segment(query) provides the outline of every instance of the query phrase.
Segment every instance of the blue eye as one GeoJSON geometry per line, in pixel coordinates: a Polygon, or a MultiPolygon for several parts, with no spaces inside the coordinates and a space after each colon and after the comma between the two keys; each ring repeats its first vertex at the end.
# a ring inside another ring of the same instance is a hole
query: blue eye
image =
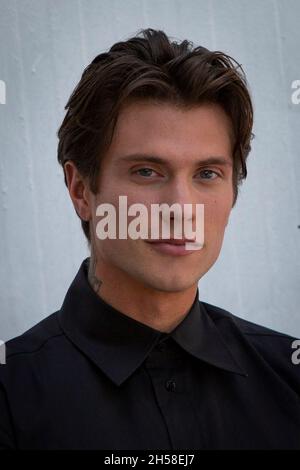
{"type": "MultiPolygon", "coordinates": [[[[204,170],[203,170],[198,174],[203,174],[203,172],[206,176],[210,174],[215,174],[216,177],[220,176],[218,175],[219,174],[214,171],[209,169],[208,169],[204,170]]],[[[211,180],[216,178],[204,177],[204,179],[211,180]]]]}
{"type": "Polygon", "coordinates": [[[137,169],[136,173],[143,172],[145,173],[140,176],[152,176],[148,173],[151,172],[155,171],[149,168],[143,168],[138,170],[137,169]]]}

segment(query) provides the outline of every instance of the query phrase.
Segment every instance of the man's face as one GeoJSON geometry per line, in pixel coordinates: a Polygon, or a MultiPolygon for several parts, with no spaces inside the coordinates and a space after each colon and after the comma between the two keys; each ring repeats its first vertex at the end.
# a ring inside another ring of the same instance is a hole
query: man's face
{"type": "Polygon", "coordinates": [[[221,248],[225,229],[232,206],[233,200],[231,145],[231,122],[219,105],[206,104],[187,110],[163,103],[136,102],[127,105],[120,113],[111,145],[102,160],[99,182],[99,193],[95,196],[91,195],[92,227],[96,258],[100,261],[104,270],[109,270],[111,276],[122,279],[128,279],[144,288],[170,292],[184,291],[194,286],[216,261],[221,248]],[[127,204],[143,203],[151,214],[150,204],[168,204],[179,203],[183,209],[183,204],[193,204],[193,224],[195,220],[195,204],[204,204],[204,245],[202,249],[190,251],[187,255],[180,256],[163,252],[144,239],[110,239],[100,240],[96,235],[96,226],[100,219],[96,215],[96,207],[103,202],[113,204],[118,215],[119,196],[127,196],[127,204]],[[225,160],[225,164],[220,163],[208,164],[204,160],[213,157],[225,160]],[[165,162],[158,163],[146,157],[158,157],[165,162]],[[140,157],[139,161],[133,159],[129,156],[140,157]]]}

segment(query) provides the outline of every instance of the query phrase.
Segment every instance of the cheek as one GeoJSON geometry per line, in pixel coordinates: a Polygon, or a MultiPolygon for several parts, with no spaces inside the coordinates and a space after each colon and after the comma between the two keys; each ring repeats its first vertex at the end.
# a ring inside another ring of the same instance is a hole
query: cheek
{"type": "Polygon", "coordinates": [[[231,204],[227,200],[221,199],[214,199],[212,202],[205,204],[204,211],[204,221],[207,231],[218,230],[222,233],[225,228],[230,214],[231,208],[231,204]]]}
{"type": "Polygon", "coordinates": [[[100,240],[98,238],[96,248],[97,253],[101,256],[101,260],[109,264],[112,263],[116,265],[122,264],[127,259],[131,259],[132,247],[128,242],[128,240],[117,240],[119,239],[113,240],[110,239],[100,240]]]}

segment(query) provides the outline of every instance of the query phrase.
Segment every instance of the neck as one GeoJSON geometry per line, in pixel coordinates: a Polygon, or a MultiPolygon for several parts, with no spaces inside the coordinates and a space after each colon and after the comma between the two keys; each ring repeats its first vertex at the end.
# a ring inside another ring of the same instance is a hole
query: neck
{"type": "Polygon", "coordinates": [[[125,273],[111,267],[106,266],[92,251],[89,264],[88,279],[90,284],[95,292],[107,303],[117,310],[130,317],[159,331],[168,333],[174,329],[184,318],[193,304],[197,291],[197,283],[185,291],[173,292],[167,292],[154,289],[148,287],[131,278],[125,273]]]}

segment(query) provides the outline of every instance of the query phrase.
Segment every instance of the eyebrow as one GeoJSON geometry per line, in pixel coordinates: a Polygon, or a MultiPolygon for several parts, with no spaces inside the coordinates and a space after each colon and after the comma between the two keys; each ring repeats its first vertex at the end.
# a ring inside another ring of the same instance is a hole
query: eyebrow
{"type": "MultiPolygon", "coordinates": [[[[153,155],[145,154],[131,154],[119,158],[115,163],[130,162],[134,162],[145,161],[164,165],[169,166],[171,162],[162,157],[153,155]]],[[[195,166],[208,165],[213,165],[232,166],[232,161],[222,156],[209,156],[199,160],[195,162],[195,166]]]]}

